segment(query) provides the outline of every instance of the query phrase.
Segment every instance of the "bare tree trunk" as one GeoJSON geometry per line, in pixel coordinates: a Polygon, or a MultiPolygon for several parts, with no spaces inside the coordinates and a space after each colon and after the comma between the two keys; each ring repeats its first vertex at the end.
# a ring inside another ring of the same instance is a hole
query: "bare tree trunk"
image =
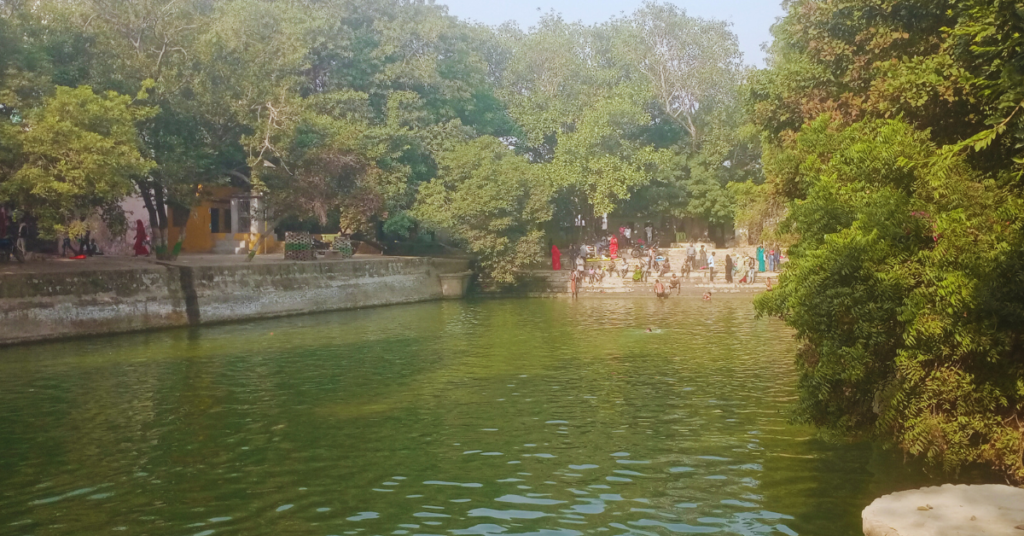
{"type": "Polygon", "coordinates": [[[164,196],[164,191],[162,185],[158,182],[154,182],[153,187],[153,195],[156,208],[159,230],[159,235],[154,234],[154,245],[158,260],[173,261],[174,258],[168,248],[168,241],[169,239],[167,209],[164,196]]]}
{"type": "Polygon", "coordinates": [[[137,180],[136,184],[142,197],[143,201],[149,217],[150,237],[151,246],[158,259],[160,258],[160,250],[161,244],[165,244],[165,239],[162,235],[160,227],[160,217],[159,210],[163,210],[162,203],[158,209],[158,205],[154,200],[154,192],[151,180],[137,180]]]}

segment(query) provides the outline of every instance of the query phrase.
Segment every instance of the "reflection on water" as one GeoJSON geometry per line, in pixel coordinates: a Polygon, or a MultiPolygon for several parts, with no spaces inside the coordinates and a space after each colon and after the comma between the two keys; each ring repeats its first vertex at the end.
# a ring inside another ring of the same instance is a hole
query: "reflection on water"
{"type": "Polygon", "coordinates": [[[931,482],[921,472],[868,445],[827,445],[813,438],[812,431],[786,424],[794,395],[793,340],[777,321],[753,319],[749,298],[673,299],[666,302],[640,299],[445,302],[4,349],[0,361],[0,533],[43,535],[101,533],[167,535],[257,534],[394,535],[434,534],[483,535],[675,534],[679,533],[859,535],[859,511],[877,495],[931,482]]]}

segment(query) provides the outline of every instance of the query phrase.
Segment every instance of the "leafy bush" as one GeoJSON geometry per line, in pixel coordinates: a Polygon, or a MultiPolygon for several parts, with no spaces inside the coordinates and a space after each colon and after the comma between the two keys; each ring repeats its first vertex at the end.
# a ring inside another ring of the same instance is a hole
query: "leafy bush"
{"type": "Polygon", "coordinates": [[[483,276],[494,283],[505,284],[517,282],[518,271],[543,258],[544,235],[539,225],[551,218],[551,187],[541,179],[537,166],[533,166],[523,157],[517,155],[496,138],[484,136],[459,145],[439,157],[439,177],[421,186],[413,216],[430,226],[446,230],[469,251],[478,256],[483,276]]]}
{"type": "Polygon", "coordinates": [[[758,314],[784,317],[802,343],[797,359],[800,375],[799,419],[836,436],[860,435],[879,439],[952,471],[972,462],[985,462],[1015,481],[1024,484],[1024,264],[1024,201],[1017,190],[982,178],[959,158],[940,153],[924,133],[900,121],[866,121],[845,128],[824,118],[809,125],[785,148],[789,158],[800,163],[788,178],[802,190],[782,225],[800,236],[791,250],[791,260],[775,291],[757,298],[758,314]]]}

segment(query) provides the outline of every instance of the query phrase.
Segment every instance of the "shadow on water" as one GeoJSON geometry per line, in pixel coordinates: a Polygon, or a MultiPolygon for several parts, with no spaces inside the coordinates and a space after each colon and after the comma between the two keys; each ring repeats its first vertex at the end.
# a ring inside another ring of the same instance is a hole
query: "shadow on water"
{"type": "Polygon", "coordinates": [[[859,534],[859,511],[879,494],[939,482],[894,454],[866,444],[829,445],[814,438],[813,431],[787,422],[795,396],[791,334],[777,321],[755,320],[748,297],[718,297],[708,304],[697,298],[443,302],[94,339],[4,349],[0,378],[0,533],[44,535],[111,531],[152,534],[534,534],[550,536],[592,533],[859,534]]]}

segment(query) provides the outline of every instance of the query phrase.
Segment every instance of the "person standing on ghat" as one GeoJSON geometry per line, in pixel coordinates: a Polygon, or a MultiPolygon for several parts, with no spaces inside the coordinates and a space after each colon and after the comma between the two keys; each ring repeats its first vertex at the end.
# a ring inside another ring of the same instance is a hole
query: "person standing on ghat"
{"type": "Polygon", "coordinates": [[[715,253],[713,250],[707,260],[707,264],[709,271],[709,282],[713,282],[715,274],[715,253]]]}

